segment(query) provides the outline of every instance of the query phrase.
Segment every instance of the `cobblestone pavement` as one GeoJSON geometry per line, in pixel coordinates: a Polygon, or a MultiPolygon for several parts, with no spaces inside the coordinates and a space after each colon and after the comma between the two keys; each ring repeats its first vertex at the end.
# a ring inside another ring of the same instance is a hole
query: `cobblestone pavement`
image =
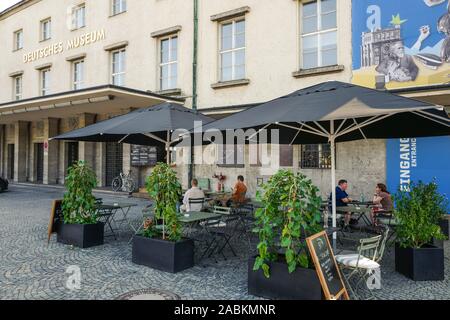
{"type": "MultiPolygon", "coordinates": [[[[122,233],[119,241],[107,237],[103,246],[87,249],[80,249],[58,244],[54,236],[47,246],[47,227],[52,200],[62,197],[63,191],[58,189],[15,186],[11,186],[10,191],[0,195],[0,299],[114,299],[130,291],[150,288],[170,292],[184,299],[256,299],[247,294],[247,250],[242,247],[238,247],[238,257],[218,261],[207,261],[188,270],[174,275],[133,264],[131,260],[131,247],[128,243],[131,233],[122,233]],[[82,274],[81,290],[70,290],[65,287],[69,275],[65,271],[72,265],[80,266],[82,274]]],[[[392,253],[383,261],[382,278],[383,289],[374,293],[380,299],[450,299],[450,249],[446,245],[446,279],[441,282],[413,282],[394,272],[392,253]]],[[[131,216],[138,219],[142,207],[146,204],[146,200],[113,197],[112,195],[98,194],[107,202],[119,201],[135,203],[139,205],[131,211],[131,216]]],[[[235,242],[234,247],[240,246],[235,242]]]]}

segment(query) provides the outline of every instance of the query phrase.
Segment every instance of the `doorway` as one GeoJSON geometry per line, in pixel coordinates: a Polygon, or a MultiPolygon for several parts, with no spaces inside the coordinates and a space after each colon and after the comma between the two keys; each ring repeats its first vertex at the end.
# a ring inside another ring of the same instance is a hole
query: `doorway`
{"type": "Polygon", "coordinates": [[[107,142],[106,145],[106,164],[105,168],[106,172],[105,171],[106,186],[111,186],[112,182],[115,177],[119,176],[123,169],[123,145],[118,143],[111,143],[107,142]]]}
{"type": "Polygon", "coordinates": [[[44,171],[44,144],[42,143],[35,143],[34,146],[35,162],[36,182],[39,183],[43,183],[44,171]]]}
{"type": "Polygon", "coordinates": [[[68,142],[67,145],[67,168],[68,168],[77,163],[79,159],[78,153],[79,147],[79,143],[77,142],[68,142]]]}
{"type": "Polygon", "coordinates": [[[7,155],[8,153],[7,164],[7,179],[12,181],[13,179],[14,181],[14,171],[15,153],[15,145],[13,144],[8,144],[8,150],[7,155]]]}

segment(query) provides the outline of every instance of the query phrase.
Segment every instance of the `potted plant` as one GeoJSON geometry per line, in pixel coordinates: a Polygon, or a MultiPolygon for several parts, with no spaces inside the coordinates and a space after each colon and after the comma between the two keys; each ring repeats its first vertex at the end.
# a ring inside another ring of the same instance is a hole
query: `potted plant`
{"type": "Polygon", "coordinates": [[[441,240],[445,238],[440,229],[439,222],[446,209],[446,199],[438,193],[437,186],[434,182],[427,184],[420,182],[417,184],[412,184],[409,191],[400,191],[394,196],[396,207],[395,205],[394,214],[398,222],[397,231],[397,241],[395,249],[395,265],[396,271],[416,281],[444,280],[444,249],[432,245],[434,239],[441,240]]]}
{"type": "Polygon", "coordinates": [[[255,212],[256,226],[254,230],[259,236],[258,256],[250,258],[248,268],[248,290],[250,294],[267,298],[278,299],[321,300],[322,296],[321,286],[308,250],[305,238],[321,231],[320,223],[321,219],[321,199],[318,194],[319,190],[302,174],[286,170],[281,170],[262,186],[264,195],[257,194],[258,199],[264,206],[255,212]]]}
{"type": "Polygon", "coordinates": [[[96,176],[92,169],[87,166],[84,161],[79,161],[68,169],[68,175],[65,180],[67,191],[64,196],[62,204],[63,223],[58,226],[57,239],[58,242],[84,248],[100,245],[104,244],[104,224],[98,221],[95,205],[95,198],[92,193],[92,189],[96,187],[96,176]]]}
{"type": "Polygon", "coordinates": [[[154,206],[155,219],[146,222],[144,232],[133,239],[132,254],[132,261],[137,264],[144,265],[163,271],[174,273],[193,267],[194,263],[194,242],[190,239],[182,239],[181,227],[178,217],[176,206],[179,200],[182,189],[175,172],[169,165],[162,163],[158,163],[146,181],[146,187],[148,193],[155,203],[154,206]]]}

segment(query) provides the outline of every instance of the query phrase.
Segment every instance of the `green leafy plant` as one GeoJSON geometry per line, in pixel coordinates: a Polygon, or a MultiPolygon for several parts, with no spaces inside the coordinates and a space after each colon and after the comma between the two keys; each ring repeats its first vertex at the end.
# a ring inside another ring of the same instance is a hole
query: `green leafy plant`
{"type": "MultiPolygon", "coordinates": [[[[154,168],[151,174],[147,179],[146,184],[146,188],[149,195],[155,202],[154,211],[156,220],[162,220],[162,237],[165,241],[166,238],[171,241],[179,241],[181,238],[181,226],[177,216],[177,210],[176,206],[181,195],[181,186],[177,178],[176,173],[170,166],[164,163],[159,163],[154,168]]],[[[149,236],[154,237],[153,231],[151,234],[146,234],[149,236]]]]}
{"type": "Polygon", "coordinates": [[[420,248],[432,242],[433,238],[442,240],[445,239],[438,224],[443,215],[446,213],[447,203],[447,199],[439,193],[437,184],[434,182],[427,184],[421,182],[411,184],[409,192],[405,191],[400,191],[394,196],[395,204],[394,214],[398,222],[397,231],[397,238],[401,247],[406,248],[420,248]]]}
{"type": "Polygon", "coordinates": [[[92,169],[87,166],[84,161],[79,161],[68,169],[68,175],[66,178],[65,183],[67,190],[64,196],[62,204],[62,210],[65,224],[93,224],[97,223],[98,218],[96,214],[95,201],[92,191],[96,186],[96,176],[92,169]]]}
{"type": "Polygon", "coordinates": [[[321,198],[318,194],[319,190],[307,177],[300,173],[294,173],[288,170],[281,170],[262,186],[263,196],[258,192],[257,199],[263,203],[263,208],[258,209],[255,214],[256,220],[256,226],[253,231],[259,235],[258,254],[255,262],[254,271],[262,269],[266,277],[270,278],[270,269],[269,264],[279,258],[280,250],[284,252],[285,259],[287,263],[289,272],[293,273],[298,267],[307,268],[311,267],[311,259],[309,255],[305,239],[321,230],[320,222],[321,218],[321,198]]]}

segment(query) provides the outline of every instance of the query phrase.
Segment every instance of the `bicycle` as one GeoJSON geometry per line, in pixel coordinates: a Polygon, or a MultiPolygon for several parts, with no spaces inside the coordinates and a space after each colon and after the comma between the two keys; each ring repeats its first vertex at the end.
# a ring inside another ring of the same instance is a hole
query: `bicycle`
{"type": "Polygon", "coordinates": [[[131,176],[131,170],[127,173],[129,174],[125,174],[121,171],[120,175],[113,179],[112,186],[113,191],[116,192],[120,191],[127,192],[129,193],[134,191],[135,189],[135,183],[132,177],[131,176]]]}

